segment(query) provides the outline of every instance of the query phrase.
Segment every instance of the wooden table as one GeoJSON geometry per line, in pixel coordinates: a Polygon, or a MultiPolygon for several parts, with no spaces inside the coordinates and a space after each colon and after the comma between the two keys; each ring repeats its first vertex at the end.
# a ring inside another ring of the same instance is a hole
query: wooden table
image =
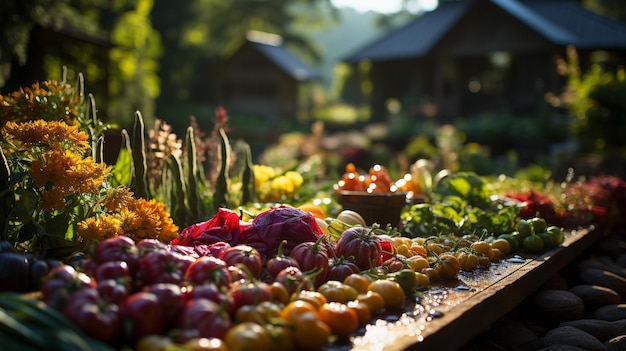
{"type": "Polygon", "coordinates": [[[489,268],[470,273],[460,272],[458,280],[433,283],[418,301],[409,305],[405,313],[381,319],[367,326],[364,335],[352,339],[352,345],[340,349],[365,350],[455,350],[460,348],[475,336],[489,329],[493,323],[508,313],[543,284],[597,241],[602,236],[591,228],[567,232],[564,243],[559,247],[536,257],[527,257],[517,256],[493,265],[489,268]]]}

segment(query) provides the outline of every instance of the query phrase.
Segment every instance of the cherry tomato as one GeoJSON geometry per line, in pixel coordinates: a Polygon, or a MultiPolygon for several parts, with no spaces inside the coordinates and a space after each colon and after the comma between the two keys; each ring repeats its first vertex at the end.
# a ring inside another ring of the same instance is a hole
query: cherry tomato
{"type": "Polygon", "coordinates": [[[292,294],[299,290],[305,289],[309,290],[313,289],[313,282],[309,276],[304,275],[300,268],[292,266],[293,267],[288,267],[279,272],[275,278],[275,282],[277,282],[283,285],[289,294],[292,294]]]}
{"type": "Polygon", "coordinates": [[[466,250],[460,250],[455,253],[460,265],[460,269],[464,271],[471,271],[475,270],[478,266],[479,260],[478,256],[474,253],[470,251],[466,250]]]}
{"type": "Polygon", "coordinates": [[[120,306],[120,310],[126,327],[125,332],[130,339],[137,341],[143,337],[152,334],[160,334],[165,330],[166,322],[162,310],[156,295],[145,291],[139,291],[127,297],[120,306]]]}
{"type": "Polygon", "coordinates": [[[288,326],[279,324],[266,324],[265,327],[269,334],[271,338],[271,344],[270,351],[289,351],[294,349],[294,339],[292,327],[288,326]]]}
{"type": "Polygon", "coordinates": [[[348,275],[361,272],[359,268],[352,260],[347,259],[343,257],[334,257],[329,259],[328,273],[325,279],[330,280],[343,281],[348,275]]]}
{"type": "Polygon", "coordinates": [[[274,318],[279,317],[283,306],[276,303],[268,301],[264,301],[256,305],[244,305],[238,308],[235,313],[235,322],[239,323],[248,322],[253,322],[261,324],[266,324],[274,318]]]}
{"type": "Polygon", "coordinates": [[[347,306],[346,304],[338,302],[330,302],[321,306],[319,310],[319,316],[320,320],[329,326],[332,334],[343,336],[349,335],[355,332],[359,326],[359,320],[355,311],[347,306]]]}
{"type": "Polygon", "coordinates": [[[429,276],[423,273],[417,272],[415,272],[416,280],[417,280],[417,284],[416,288],[418,289],[425,288],[430,286],[430,280],[429,276]]]}
{"type": "Polygon", "coordinates": [[[482,240],[481,240],[473,242],[470,246],[470,248],[474,250],[476,253],[484,255],[491,259],[493,255],[492,248],[489,242],[482,240]]]}
{"type": "Polygon", "coordinates": [[[511,246],[509,241],[504,238],[499,238],[494,240],[490,243],[492,247],[497,249],[500,250],[503,255],[508,255],[511,251],[511,246]]]}
{"type": "Polygon", "coordinates": [[[444,254],[439,256],[438,260],[435,264],[435,268],[438,272],[439,279],[456,279],[458,273],[460,269],[460,264],[458,259],[454,255],[450,254],[444,254]]]}
{"type": "Polygon", "coordinates": [[[406,295],[400,284],[394,281],[385,279],[379,279],[374,281],[369,285],[368,290],[379,293],[383,297],[385,309],[389,309],[401,308],[404,306],[406,295]]]}
{"type": "Polygon", "coordinates": [[[517,251],[519,247],[519,242],[516,237],[512,234],[502,234],[498,236],[498,239],[503,239],[508,241],[509,243],[510,249],[509,253],[517,251]]]}
{"type": "Polygon", "coordinates": [[[283,251],[284,245],[288,242],[284,239],[279,245],[278,250],[276,255],[268,260],[266,264],[266,268],[272,277],[276,277],[280,271],[286,268],[294,266],[300,269],[298,262],[293,257],[284,255],[283,251]]]}
{"type": "Polygon", "coordinates": [[[417,272],[421,271],[421,269],[430,267],[430,265],[429,261],[425,257],[418,254],[414,254],[414,255],[407,258],[406,258],[405,262],[405,266],[417,272]]]}
{"type": "Polygon", "coordinates": [[[290,297],[289,293],[283,284],[279,282],[273,282],[269,287],[272,302],[273,301],[275,301],[283,304],[287,304],[289,301],[290,297]]]}

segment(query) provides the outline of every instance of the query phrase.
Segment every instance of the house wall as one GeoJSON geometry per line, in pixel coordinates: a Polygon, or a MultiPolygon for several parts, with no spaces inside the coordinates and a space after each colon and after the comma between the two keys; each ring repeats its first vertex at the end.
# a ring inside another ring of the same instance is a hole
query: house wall
{"type": "Polygon", "coordinates": [[[249,46],[245,46],[226,63],[220,69],[215,76],[216,96],[217,103],[223,106],[233,113],[243,113],[266,117],[271,122],[276,122],[282,118],[292,118],[295,113],[297,100],[297,83],[279,69],[260,53],[249,46]]]}

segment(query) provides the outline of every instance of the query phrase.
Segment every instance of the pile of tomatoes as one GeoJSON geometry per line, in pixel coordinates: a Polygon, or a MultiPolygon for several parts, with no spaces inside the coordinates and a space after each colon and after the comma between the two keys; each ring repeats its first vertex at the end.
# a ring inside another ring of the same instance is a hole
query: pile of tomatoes
{"type": "Polygon", "coordinates": [[[401,314],[416,301],[410,297],[430,285],[433,280],[457,279],[458,271],[487,267],[511,252],[511,246],[507,238],[490,238],[442,236],[427,238],[407,238],[375,226],[366,226],[358,214],[348,211],[334,219],[326,218],[327,225],[318,240],[303,242],[287,250],[284,241],[273,256],[265,257],[253,247],[241,244],[232,246],[226,242],[217,242],[200,251],[188,246],[168,245],[148,238],[138,242],[122,236],[102,241],[86,252],[84,258],[70,265],[63,264],[53,268],[41,284],[42,299],[49,305],[61,312],[90,336],[119,349],[152,350],[234,350],[254,348],[258,350],[318,350],[332,343],[349,343],[350,336],[358,334],[366,324],[390,314],[401,314]]]}

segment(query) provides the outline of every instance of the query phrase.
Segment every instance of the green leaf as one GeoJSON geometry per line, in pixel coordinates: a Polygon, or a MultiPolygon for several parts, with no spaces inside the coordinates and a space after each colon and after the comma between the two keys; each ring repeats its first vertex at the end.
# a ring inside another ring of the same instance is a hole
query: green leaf
{"type": "Polygon", "coordinates": [[[120,149],[116,163],[113,165],[112,170],[113,177],[112,178],[112,185],[115,187],[121,185],[130,185],[133,170],[133,166],[130,149],[129,148],[129,138],[128,133],[124,130],[122,133],[122,146],[120,149]]]}

